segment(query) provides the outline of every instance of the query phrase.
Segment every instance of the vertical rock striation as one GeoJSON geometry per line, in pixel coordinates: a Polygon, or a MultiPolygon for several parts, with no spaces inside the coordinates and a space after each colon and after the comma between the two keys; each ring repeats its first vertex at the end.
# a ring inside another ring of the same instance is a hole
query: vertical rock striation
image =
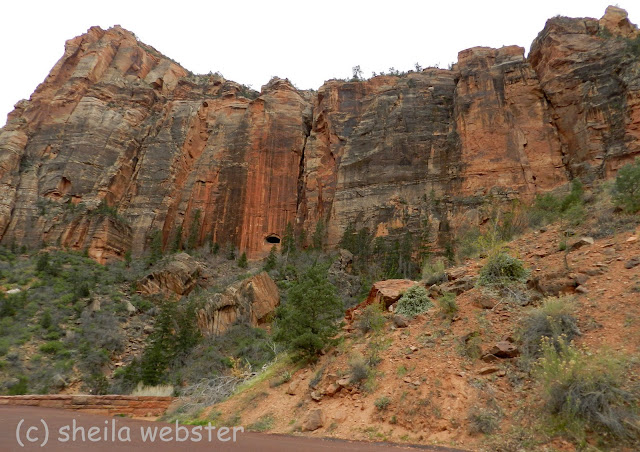
{"type": "Polygon", "coordinates": [[[566,168],[572,177],[582,177],[588,180],[598,177],[610,177],[624,164],[632,160],[640,151],[640,43],[632,44],[638,35],[638,28],[629,23],[625,10],[610,6],[601,20],[587,18],[577,19],[558,17],[548,20],[544,28],[532,44],[529,60],[539,77],[541,86],[550,105],[550,113],[560,138],[566,168]]]}
{"type": "Polygon", "coordinates": [[[120,27],[103,30],[96,27],[66,43],[64,55],[29,100],[19,102],[0,134],[0,240],[3,245],[40,246],[43,242],[86,251],[99,262],[120,258],[130,249],[135,256],[145,252],[153,235],[160,234],[164,247],[190,247],[212,242],[235,245],[253,258],[264,256],[290,223],[310,235],[320,220],[326,228],[327,246],[335,247],[348,224],[366,227],[377,236],[393,235],[397,231],[419,229],[425,216],[444,232],[450,218],[473,218],[472,207],[490,199],[529,198],[579,177],[586,181],[614,175],[618,168],[640,154],[640,67],[638,31],[620,8],[609,7],[602,19],[552,18],[535,40],[527,59],[521,47],[475,48],[462,51],[453,69],[428,69],[399,76],[379,76],[365,81],[328,81],[316,92],[298,90],[287,80],[274,78],[258,92],[215,75],[194,75],[120,27]]]}

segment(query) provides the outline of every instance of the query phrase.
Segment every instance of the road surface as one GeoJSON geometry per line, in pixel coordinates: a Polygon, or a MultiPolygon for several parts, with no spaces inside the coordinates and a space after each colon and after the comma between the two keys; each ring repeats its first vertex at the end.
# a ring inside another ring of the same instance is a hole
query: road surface
{"type": "Polygon", "coordinates": [[[109,417],[41,407],[0,406],[0,451],[6,452],[23,451],[80,451],[101,452],[134,451],[170,452],[182,450],[193,452],[205,451],[262,452],[317,452],[334,451],[357,452],[393,452],[422,450],[445,452],[461,451],[456,449],[431,446],[411,446],[382,443],[373,443],[294,436],[236,432],[236,441],[233,443],[233,431],[204,426],[186,426],[116,417],[109,417]]]}

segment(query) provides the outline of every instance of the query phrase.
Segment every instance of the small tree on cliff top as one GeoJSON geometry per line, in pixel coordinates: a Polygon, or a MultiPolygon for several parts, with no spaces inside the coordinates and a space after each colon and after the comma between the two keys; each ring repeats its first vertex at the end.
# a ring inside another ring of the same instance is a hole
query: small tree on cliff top
{"type": "Polygon", "coordinates": [[[344,314],[343,305],[336,293],[336,288],[327,280],[327,266],[316,263],[311,267],[287,293],[287,302],[278,308],[274,339],[278,342],[282,343],[294,352],[295,358],[305,360],[314,360],[322,349],[338,331],[337,321],[344,314]]]}

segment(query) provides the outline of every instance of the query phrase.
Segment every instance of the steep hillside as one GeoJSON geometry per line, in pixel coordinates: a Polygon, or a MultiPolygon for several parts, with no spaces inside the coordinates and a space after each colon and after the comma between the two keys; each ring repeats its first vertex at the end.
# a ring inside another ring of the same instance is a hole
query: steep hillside
{"type": "MultiPolygon", "coordinates": [[[[248,426],[255,430],[364,440],[446,445],[471,450],[501,451],[538,450],[637,450],[637,444],[590,427],[585,431],[554,416],[545,403],[549,383],[544,383],[536,342],[541,336],[574,338],[576,348],[589,350],[570,375],[592,381],[594,368],[615,380],[623,368],[625,388],[638,395],[640,335],[637,325],[640,287],[640,234],[638,217],[614,214],[602,193],[591,194],[587,207],[594,215],[583,222],[557,222],[531,231],[497,248],[521,259],[529,273],[522,282],[514,281],[503,286],[488,284],[478,276],[495,252],[489,249],[487,257],[468,259],[461,265],[447,269],[448,283],[400,280],[376,282],[367,300],[347,313],[346,324],[337,341],[314,365],[295,365],[283,358],[257,379],[249,381],[229,399],[199,413],[200,421],[248,426]],[[415,285],[426,287],[432,307],[411,319],[399,317],[396,313],[371,310],[380,301],[397,312],[402,292],[415,285]],[[603,358],[609,367],[589,367],[586,356],[595,356],[619,357],[622,369],[603,358]],[[553,326],[546,330],[540,326],[547,322],[553,326]]],[[[637,429],[638,419],[620,410],[622,422],[637,429]]],[[[571,419],[574,423],[589,407],[585,405],[571,419]]],[[[602,412],[616,420],[617,413],[602,412]]]]}
{"type": "Polygon", "coordinates": [[[117,25],[107,31],[96,27],[66,43],[64,55],[29,100],[19,102],[0,134],[0,243],[35,248],[47,243],[85,251],[99,263],[147,252],[158,230],[163,244],[192,242],[235,246],[253,258],[265,257],[272,245],[283,239],[288,224],[310,237],[318,224],[326,244],[333,248],[349,225],[365,227],[380,237],[395,237],[408,230],[416,233],[426,218],[442,244],[460,223],[477,224],[483,221],[475,207],[489,198],[503,203],[515,198],[531,198],[580,176],[585,182],[611,175],[640,152],[640,93],[638,31],[620,8],[610,7],[602,19],[550,18],[525,59],[522,47],[474,48],[460,52],[458,63],[448,70],[430,68],[422,71],[373,77],[369,80],[329,81],[316,91],[299,91],[286,80],[275,78],[257,92],[217,75],[194,75],[117,25]]]}

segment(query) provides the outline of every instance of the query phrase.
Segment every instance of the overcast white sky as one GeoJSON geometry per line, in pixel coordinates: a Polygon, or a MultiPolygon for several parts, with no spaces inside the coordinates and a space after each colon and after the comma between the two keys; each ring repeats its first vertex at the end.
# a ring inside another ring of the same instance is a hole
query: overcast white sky
{"type": "MultiPolygon", "coordinates": [[[[29,97],[63,53],[64,41],[81,34],[94,24],[106,28],[118,24],[134,32],[138,38],[196,73],[220,72],[228,79],[251,85],[257,90],[273,76],[287,77],[299,88],[318,88],[326,79],[350,77],[353,66],[360,65],[365,76],[393,67],[408,71],[418,61],[423,67],[437,65],[445,68],[457,59],[458,51],[475,46],[521,45],[527,49],[548,18],[559,14],[574,17],[601,17],[611,0],[539,0],[527,2],[509,1],[439,1],[379,0],[267,1],[204,1],[200,2],[119,0],[101,1],[12,0],[3,2],[0,24],[0,45],[2,65],[0,72],[0,126],[5,123],[7,114],[18,100],[29,97]]],[[[640,22],[640,1],[625,0],[617,5],[626,9],[632,22],[640,22]]]]}

